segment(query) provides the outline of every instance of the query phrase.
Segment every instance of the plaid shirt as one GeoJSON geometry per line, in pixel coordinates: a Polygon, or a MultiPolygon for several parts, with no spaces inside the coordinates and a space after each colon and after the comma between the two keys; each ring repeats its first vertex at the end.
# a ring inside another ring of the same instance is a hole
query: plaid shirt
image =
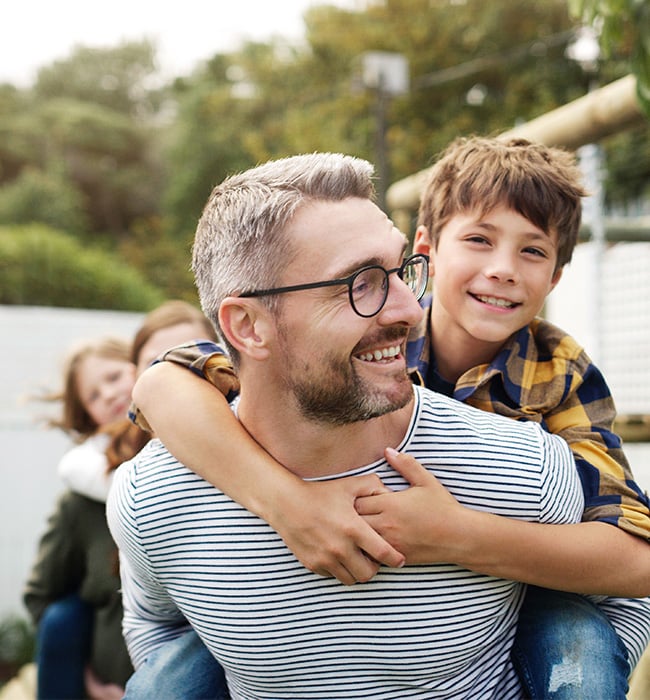
{"type": "Polygon", "coordinates": [[[612,431],[616,412],[614,403],[605,379],[574,339],[547,321],[536,319],[511,337],[491,363],[475,367],[464,373],[453,386],[440,379],[435,370],[435,363],[429,338],[431,296],[422,301],[426,312],[420,324],[412,330],[407,347],[407,361],[413,380],[483,410],[501,414],[520,420],[533,420],[540,423],[546,430],[565,439],[573,452],[585,496],[585,511],[582,520],[606,522],[650,540],[650,500],[634,480],[630,467],[621,447],[621,439],[612,431]]]}

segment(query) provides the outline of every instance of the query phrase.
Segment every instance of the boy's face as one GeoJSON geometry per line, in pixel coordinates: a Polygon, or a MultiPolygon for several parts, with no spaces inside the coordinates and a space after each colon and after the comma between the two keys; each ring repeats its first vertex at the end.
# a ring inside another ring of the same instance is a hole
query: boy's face
{"type": "Polygon", "coordinates": [[[439,339],[450,333],[450,339],[466,336],[495,350],[516,331],[529,323],[540,311],[547,296],[561,278],[561,270],[555,271],[557,256],[557,232],[548,234],[515,211],[504,207],[499,207],[485,214],[470,212],[455,215],[442,229],[436,250],[432,247],[426,229],[417,230],[415,252],[430,252],[433,281],[433,303],[432,322],[439,339]]]}

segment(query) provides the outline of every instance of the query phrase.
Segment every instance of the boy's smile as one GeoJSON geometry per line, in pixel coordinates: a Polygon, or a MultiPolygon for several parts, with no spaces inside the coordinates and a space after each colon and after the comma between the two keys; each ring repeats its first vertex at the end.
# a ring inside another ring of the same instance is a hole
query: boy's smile
{"type": "Polygon", "coordinates": [[[470,367],[492,359],[497,351],[512,334],[530,322],[540,311],[547,296],[560,279],[561,271],[555,271],[557,256],[557,233],[545,233],[513,209],[499,207],[487,213],[471,212],[456,215],[442,228],[436,248],[430,250],[433,275],[432,340],[440,369],[446,366],[446,357],[454,368],[447,380],[454,380],[470,367]]]}

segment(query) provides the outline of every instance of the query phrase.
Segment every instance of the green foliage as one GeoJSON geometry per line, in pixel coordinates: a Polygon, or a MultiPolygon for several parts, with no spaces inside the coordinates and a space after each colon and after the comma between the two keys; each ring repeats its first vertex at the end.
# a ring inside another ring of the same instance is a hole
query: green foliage
{"type": "Polygon", "coordinates": [[[608,59],[622,51],[629,55],[631,71],[637,76],[637,92],[640,104],[650,118],[650,4],[645,0],[568,0],[571,13],[585,24],[600,28],[600,43],[608,59]]]}
{"type": "Polygon", "coordinates": [[[35,635],[32,627],[26,619],[12,614],[0,620],[0,674],[0,684],[14,675],[20,667],[33,660],[35,651],[35,635]]]}
{"type": "MultiPolygon", "coordinates": [[[[0,85],[0,224],[40,222],[125,258],[141,275],[171,296],[195,300],[195,293],[188,267],[190,243],[198,218],[213,186],[230,174],[271,158],[318,150],[342,151],[372,160],[384,177],[378,188],[425,168],[455,136],[474,133],[494,134],[541,115],[584,94],[589,82],[579,65],[565,54],[581,22],[600,22],[607,59],[600,62],[598,80],[603,85],[636,70],[642,98],[650,77],[650,3],[645,0],[491,0],[385,0],[358,4],[351,10],[322,2],[307,9],[305,42],[293,45],[278,36],[266,42],[247,42],[229,54],[218,54],[194,72],[162,87],[156,75],[155,46],[148,41],[125,43],[112,48],[77,47],[68,57],[40,70],[32,90],[0,85]],[[363,84],[363,55],[371,51],[401,52],[409,64],[409,92],[382,100],[376,90],[363,84]]],[[[611,202],[646,193],[650,156],[642,135],[621,134],[614,138],[610,162],[611,202]]],[[[39,272],[29,284],[40,291],[47,276],[39,272]]],[[[76,293],[56,294],[51,290],[38,297],[73,299],[76,293]]],[[[66,285],[76,275],[62,275],[66,285]]]]}
{"type": "Polygon", "coordinates": [[[34,89],[36,96],[40,99],[66,98],[91,104],[100,105],[113,111],[128,115],[142,117],[154,114],[160,106],[161,93],[153,88],[152,81],[156,69],[155,46],[147,40],[138,42],[124,42],[119,46],[108,48],[96,48],[77,46],[68,58],[57,61],[39,71],[34,89]]]}
{"type": "Polygon", "coordinates": [[[133,268],[117,259],[115,255],[83,246],[73,237],[43,226],[33,225],[22,227],[0,227],[0,304],[12,304],[143,311],[153,308],[164,300],[165,295],[150,284],[133,268]]]}
{"type": "Polygon", "coordinates": [[[80,234],[86,229],[86,223],[82,194],[70,181],[56,173],[51,173],[27,167],[11,182],[0,189],[0,224],[26,224],[39,222],[54,228],[80,234]]]}
{"type": "Polygon", "coordinates": [[[395,180],[422,169],[455,136],[472,132],[491,133],[505,130],[520,120],[533,118],[583,93],[581,69],[563,55],[572,27],[565,0],[548,0],[543,3],[515,0],[432,2],[428,0],[384,0],[358,11],[325,5],[311,7],[305,15],[306,45],[291,46],[277,38],[265,44],[249,43],[227,56],[220,56],[177,86],[178,118],[170,133],[166,156],[171,174],[162,212],[173,235],[186,235],[193,227],[212,187],[229,173],[275,157],[318,150],[343,151],[378,163],[383,160],[378,147],[378,94],[361,83],[362,54],[371,51],[401,52],[410,66],[411,88],[407,94],[390,99],[386,105],[387,180],[395,180]],[[479,58],[474,70],[452,80],[439,80],[441,72],[479,58]],[[466,95],[477,83],[485,87],[486,100],[480,105],[467,104],[466,95]],[[525,49],[513,53],[513,39],[525,49]]]}
{"type": "MultiPolygon", "coordinates": [[[[38,170],[69,184],[77,190],[87,234],[109,234],[118,239],[126,235],[133,221],[139,218],[158,214],[164,171],[161,164],[158,127],[151,122],[163,92],[150,86],[154,64],[151,44],[122,44],[114,49],[95,50],[79,48],[67,59],[42,70],[33,90],[18,92],[3,85],[0,91],[0,188],[15,186],[26,170],[38,170]]],[[[32,219],[59,225],[39,212],[32,219]]],[[[80,227],[66,225],[64,229],[77,232],[80,227]]],[[[15,223],[25,221],[20,216],[15,223]]]]}
{"type": "Polygon", "coordinates": [[[119,245],[119,255],[140,272],[157,287],[164,290],[168,298],[182,299],[191,303],[198,304],[198,299],[190,267],[191,247],[189,237],[187,241],[171,238],[162,231],[160,220],[140,220],[134,224],[131,235],[119,245]]]}

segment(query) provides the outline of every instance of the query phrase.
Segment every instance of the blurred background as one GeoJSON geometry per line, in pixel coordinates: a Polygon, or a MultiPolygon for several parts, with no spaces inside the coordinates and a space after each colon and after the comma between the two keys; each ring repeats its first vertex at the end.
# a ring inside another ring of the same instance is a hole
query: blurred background
{"type": "Polygon", "coordinates": [[[339,151],[366,158],[377,164],[379,201],[407,233],[412,234],[421,175],[450,140],[460,135],[518,132],[578,151],[592,197],[586,206],[582,241],[544,313],[578,339],[607,376],[621,415],[620,427],[638,482],[650,489],[650,146],[648,126],[650,87],[650,7],[634,0],[415,0],[255,2],[186,2],[172,10],[145,0],[112,4],[101,13],[69,0],[44,7],[28,1],[10,10],[0,29],[0,419],[0,548],[0,665],[6,656],[3,633],[22,617],[21,590],[47,516],[61,487],[54,468],[69,444],[63,435],[45,429],[40,421],[46,407],[28,398],[42,388],[57,389],[63,354],[73,341],[109,331],[130,337],[145,312],[169,297],[198,303],[189,270],[189,252],[196,222],[212,187],[228,175],[274,157],[313,151],[339,151]]]}

